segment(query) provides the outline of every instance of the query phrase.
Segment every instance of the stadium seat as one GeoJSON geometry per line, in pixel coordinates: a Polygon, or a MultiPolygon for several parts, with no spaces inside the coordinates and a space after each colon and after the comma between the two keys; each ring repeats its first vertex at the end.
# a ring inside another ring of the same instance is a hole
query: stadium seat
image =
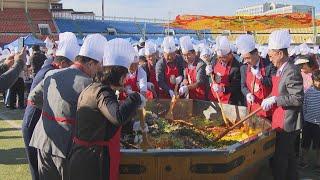
{"type": "Polygon", "coordinates": [[[4,11],[0,11],[0,32],[3,33],[17,33],[32,32],[30,27],[27,21],[27,19],[25,15],[24,9],[9,8],[7,9],[2,10],[4,11]]]}
{"type": "Polygon", "coordinates": [[[56,27],[55,27],[51,13],[48,10],[44,9],[30,9],[29,12],[29,14],[31,18],[34,28],[38,34],[40,31],[38,27],[39,24],[48,24],[50,28],[52,33],[56,33],[57,31],[56,27]]]}

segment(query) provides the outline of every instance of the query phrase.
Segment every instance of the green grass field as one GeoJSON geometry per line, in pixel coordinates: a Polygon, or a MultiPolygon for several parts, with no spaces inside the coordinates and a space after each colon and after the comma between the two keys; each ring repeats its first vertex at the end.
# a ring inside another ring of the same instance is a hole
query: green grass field
{"type": "MultiPolygon", "coordinates": [[[[8,122],[0,120],[0,180],[27,180],[31,179],[25,154],[24,145],[21,130],[12,127],[8,122]]],[[[17,124],[21,124],[21,120],[13,122],[17,124]]]]}

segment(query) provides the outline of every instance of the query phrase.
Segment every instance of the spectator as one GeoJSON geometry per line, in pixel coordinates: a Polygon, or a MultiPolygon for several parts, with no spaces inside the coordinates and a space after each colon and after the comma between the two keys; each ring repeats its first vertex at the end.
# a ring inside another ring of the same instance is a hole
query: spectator
{"type": "MultiPolygon", "coordinates": [[[[2,91],[6,90],[12,86],[18,78],[20,73],[23,71],[24,64],[25,64],[24,62],[26,58],[26,54],[24,49],[21,53],[15,55],[13,59],[14,59],[14,63],[11,68],[11,69],[0,75],[0,91],[2,91]]],[[[7,66],[11,64],[12,64],[12,56],[11,56],[6,60],[7,66]]],[[[2,66],[3,68],[3,65],[2,66]]]]}
{"type": "Polygon", "coordinates": [[[24,99],[24,93],[25,89],[23,75],[23,71],[21,74],[20,72],[19,78],[17,80],[10,89],[9,94],[9,108],[12,109],[16,109],[17,95],[18,97],[18,105],[20,109],[24,109],[25,108],[24,99]]]}
{"type": "Polygon", "coordinates": [[[37,73],[41,68],[44,63],[44,61],[48,58],[41,52],[40,47],[39,45],[34,45],[32,48],[33,53],[32,54],[30,58],[30,62],[33,72],[33,76],[34,78],[37,73]]]}
{"type": "Polygon", "coordinates": [[[317,62],[316,57],[314,54],[310,54],[308,55],[301,55],[296,58],[294,64],[300,67],[302,76],[303,77],[303,81],[304,91],[305,91],[311,87],[312,83],[312,79],[311,77],[313,72],[314,72],[319,69],[319,66],[317,62]]]}
{"type": "Polygon", "coordinates": [[[306,159],[306,157],[305,157],[309,150],[312,141],[313,147],[316,151],[316,161],[315,170],[319,172],[320,172],[320,150],[319,152],[320,144],[320,118],[319,113],[320,109],[319,102],[318,103],[320,96],[320,70],[316,70],[312,75],[312,77],[313,85],[306,91],[304,99],[303,113],[304,117],[304,122],[302,138],[302,152],[299,166],[303,168],[310,166],[306,159]]]}

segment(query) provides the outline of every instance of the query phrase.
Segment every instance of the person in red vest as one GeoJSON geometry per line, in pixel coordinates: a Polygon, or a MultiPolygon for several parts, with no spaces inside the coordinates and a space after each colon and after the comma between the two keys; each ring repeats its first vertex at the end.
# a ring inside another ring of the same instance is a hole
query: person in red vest
{"type": "MultiPolygon", "coordinates": [[[[236,41],[236,44],[239,52],[240,52],[245,64],[241,66],[240,70],[241,72],[241,90],[246,99],[248,110],[251,112],[259,108],[262,100],[269,96],[271,92],[272,87],[271,78],[272,75],[275,75],[276,70],[272,63],[269,61],[260,57],[258,51],[255,47],[255,41],[253,35],[240,35],[236,41]]],[[[267,118],[271,118],[270,112],[259,111],[258,115],[267,118]]]]}
{"type": "Polygon", "coordinates": [[[207,100],[208,96],[209,85],[208,76],[206,76],[206,72],[205,70],[206,64],[200,59],[196,56],[196,53],[193,47],[193,45],[189,36],[184,36],[180,38],[180,45],[183,57],[186,63],[186,66],[184,72],[184,80],[179,90],[179,95],[182,96],[187,96],[191,99],[203,100],[207,100]]]}
{"type": "Polygon", "coordinates": [[[226,104],[241,105],[243,104],[243,97],[241,93],[240,80],[241,82],[240,68],[240,64],[234,57],[231,50],[229,41],[228,41],[227,37],[223,36],[218,36],[216,39],[216,48],[217,58],[214,64],[206,66],[206,74],[212,77],[211,90],[209,94],[209,99],[212,101],[218,101],[218,95],[221,101],[221,102],[226,104]]]}
{"type": "Polygon", "coordinates": [[[164,53],[163,56],[165,57],[156,63],[156,77],[159,87],[159,97],[163,99],[169,99],[177,95],[174,88],[179,86],[183,78],[183,60],[176,55],[176,48],[174,38],[171,36],[167,36],[169,37],[165,37],[162,45],[164,53]]]}
{"type": "Polygon", "coordinates": [[[289,60],[288,51],[291,42],[291,38],[288,30],[279,30],[271,33],[268,46],[269,51],[268,54],[271,61],[277,69],[276,76],[272,76],[272,91],[270,96],[262,101],[261,105],[264,111],[272,110],[272,127],[276,132],[275,152],[273,158],[272,165],[274,180],[282,180],[286,179],[295,180],[299,179],[297,167],[297,159],[295,149],[295,143],[298,135],[299,135],[301,127],[301,120],[300,115],[304,97],[303,80],[299,68],[292,63],[294,62],[289,60]]]}
{"type": "Polygon", "coordinates": [[[146,104],[145,97],[137,92],[129,94],[123,103],[119,103],[115,92],[123,87],[123,81],[126,76],[129,67],[134,58],[135,54],[134,50],[130,43],[126,40],[117,38],[108,42],[105,48],[103,62],[103,71],[96,76],[93,83],[83,90],[79,97],[77,112],[77,123],[75,124],[74,139],[72,146],[72,150],[69,156],[70,159],[68,165],[70,173],[69,180],[119,180],[120,151],[120,136],[121,126],[127,123],[139,108],[143,108],[146,104]]]}
{"type": "Polygon", "coordinates": [[[146,97],[147,91],[147,77],[146,73],[143,69],[143,68],[139,66],[139,59],[137,58],[135,58],[134,62],[130,65],[128,70],[129,70],[128,74],[125,79],[124,82],[124,91],[120,93],[119,100],[125,100],[129,93],[130,94],[134,92],[139,92],[144,96],[146,97]]]}
{"type": "Polygon", "coordinates": [[[151,41],[147,41],[145,44],[145,49],[144,54],[147,61],[147,62],[143,67],[147,75],[147,84],[148,90],[152,92],[152,96],[148,96],[147,94],[147,99],[151,99],[159,97],[158,96],[159,90],[159,86],[157,81],[156,78],[156,73],[155,69],[157,61],[157,57],[156,44],[155,44],[151,41]]]}

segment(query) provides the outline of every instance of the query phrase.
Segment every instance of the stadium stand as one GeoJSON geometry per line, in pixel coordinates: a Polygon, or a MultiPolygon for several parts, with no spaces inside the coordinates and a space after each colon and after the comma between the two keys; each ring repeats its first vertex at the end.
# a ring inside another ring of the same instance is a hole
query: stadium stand
{"type": "MultiPolygon", "coordinates": [[[[164,37],[168,32],[168,28],[165,20],[151,21],[150,19],[142,20],[144,19],[126,18],[121,17],[117,18],[110,18],[107,20],[99,20],[99,18],[94,16],[90,19],[86,19],[70,17],[62,17],[54,19],[52,13],[47,9],[43,8],[29,9],[26,13],[24,8],[15,8],[9,7],[0,12],[0,45],[7,44],[14,40],[18,37],[32,34],[43,40],[46,38],[46,35],[41,35],[39,27],[40,24],[47,24],[50,28],[49,34],[51,34],[56,40],[58,37],[58,32],[75,32],[80,39],[90,33],[101,33],[109,39],[118,38],[116,37],[127,38],[136,41],[145,36],[149,39],[156,39],[160,37],[164,37]],[[111,31],[115,28],[115,32],[111,31]]],[[[185,35],[190,35],[195,39],[212,37],[212,39],[225,31],[220,30],[210,31],[212,30],[194,31],[170,27],[174,32],[170,30],[170,34],[174,35],[177,39],[185,35]]],[[[296,43],[310,42],[313,37],[313,28],[303,28],[299,29],[290,29],[292,36],[293,42],[296,43]]],[[[268,41],[268,36],[274,30],[270,29],[270,30],[255,32],[256,40],[258,44],[266,44],[268,41]]],[[[230,32],[229,39],[233,42],[239,35],[246,32],[230,32]]],[[[40,30],[43,34],[43,29],[40,30]]]]}
{"type": "Polygon", "coordinates": [[[21,36],[18,35],[0,35],[0,46],[2,47],[7,44],[9,44],[9,43],[14,41],[15,40],[19,37],[21,36]]]}
{"type": "Polygon", "coordinates": [[[0,11],[0,33],[17,33],[32,32],[31,29],[30,25],[28,23],[27,18],[25,15],[24,9],[12,8],[8,9],[4,9],[3,11],[0,11]]]}
{"type": "Polygon", "coordinates": [[[35,32],[39,33],[40,31],[38,27],[39,24],[48,24],[51,30],[51,32],[56,33],[57,31],[55,26],[53,20],[51,13],[48,10],[44,9],[30,9],[29,12],[30,17],[34,28],[38,31],[35,32]]]}

